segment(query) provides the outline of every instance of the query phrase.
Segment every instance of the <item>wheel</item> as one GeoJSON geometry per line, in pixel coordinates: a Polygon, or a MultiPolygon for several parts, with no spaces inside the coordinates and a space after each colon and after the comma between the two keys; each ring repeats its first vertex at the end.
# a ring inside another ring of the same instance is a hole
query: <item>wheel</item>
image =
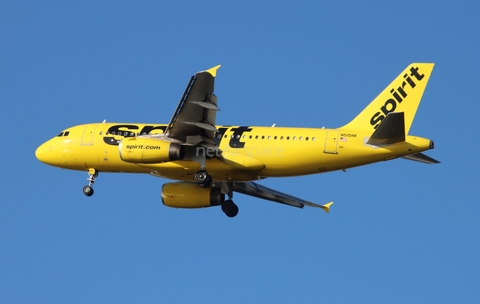
{"type": "Polygon", "coordinates": [[[204,170],[199,170],[195,175],[195,180],[201,187],[206,188],[210,187],[212,183],[212,179],[210,175],[204,170]]]}
{"type": "Polygon", "coordinates": [[[208,173],[204,170],[199,170],[195,175],[195,179],[197,183],[204,183],[208,178],[209,177],[208,173]]]}
{"type": "Polygon", "coordinates": [[[222,205],[221,207],[223,212],[229,217],[232,218],[236,216],[238,214],[239,210],[238,206],[231,200],[226,200],[222,205]]]}
{"type": "Polygon", "coordinates": [[[88,197],[92,196],[94,193],[94,189],[90,186],[87,186],[83,187],[83,193],[88,197]]]}

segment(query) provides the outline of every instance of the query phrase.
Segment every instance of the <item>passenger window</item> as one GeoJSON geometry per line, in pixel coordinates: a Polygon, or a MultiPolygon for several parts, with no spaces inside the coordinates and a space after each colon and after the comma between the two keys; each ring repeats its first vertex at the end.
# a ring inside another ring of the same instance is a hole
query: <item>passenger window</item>
{"type": "Polygon", "coordinates": [[[312,141],[315,141],[315,137],[312,137],[312,141]]]}
{"type": "Polygon", "coordinates": [[[296,136],[292,136],[294,137],[291,139],[296,140],[296,136]]]}
{"type": "Polygon", "coordinates": [[[258,135],[257,136],[256,134],[255,139],[258,139],[258,135]]]}
{"type": "Polygon", "coordinates": [[[275,136],[274,139],[275,141],[277,138],[277,136],[275,136]]]}
{"type": "Polygon", "coordinates": [[[264,137],[266,136],[262,136],[262,139],[266,138],[264,137]]]}
{"type": "Polygon", "coordinates": [[[103,135],[103,131],[99,131],[101,132],[98,134],[103,135]]]}
{"type": "Polygon", "coordinates": [[[306,141],[310,140],[309,139],[309,137],[306,137],[306,141]]]}
{"type": "Polygon", "coordinates": [[[289,140],[291,138],[288,136],[287,135],[286,140],[289,140]]]}
{"type": "Polygon", "coordinates": [[[300,138],[299,136],[299,140],[302,140],[302,135],[300,138]]]}
{"type": "Polygon", "coordinates": [[[268,136],[269,141],[271,138],[271,136],[268,136]]]}

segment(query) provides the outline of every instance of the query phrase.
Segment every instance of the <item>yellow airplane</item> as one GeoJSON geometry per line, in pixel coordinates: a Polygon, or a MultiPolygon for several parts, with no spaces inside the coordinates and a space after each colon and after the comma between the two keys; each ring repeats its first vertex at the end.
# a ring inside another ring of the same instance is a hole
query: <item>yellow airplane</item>
{"type": "Polygon", "coordinates": [[[321,173],[345,169],[401,157],[430,164],[439,162],[420,152],[434,148],[434,141],[408,134],[417,109],[434,66],[432,63],[412,63],[390,84],[356,117],[350,123],[336,129],[266,127],[246,126],[216,126],[217,98],[214,94],[214,80],[220,65],[193,75],[169,123],[165,124],[121,123],[92,123],[67,128],[55,137],[42,144],[36,151],[36,157],[44,163],[62,168],[89,172],[88,185],[83,188],[84,195],[91,196],[94,192],[92,186],[100,172],[143,173],[179,181],[164,184],[161,193],[163,205],[176,208],[198,208],[219,206],[228,217],[236,217],[239,208],[232,200],[234,191],[240,193],[275,202],[301,208],[308,206],[321,208],[327,212],[333,202],[319,205],[263,186],[253,181],[271,177],[285,177],[321,173]]]}

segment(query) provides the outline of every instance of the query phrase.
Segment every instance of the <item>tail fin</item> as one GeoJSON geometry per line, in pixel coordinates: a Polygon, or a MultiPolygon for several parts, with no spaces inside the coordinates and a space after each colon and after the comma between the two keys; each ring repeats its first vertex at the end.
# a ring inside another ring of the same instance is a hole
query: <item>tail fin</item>
{"type": "Polygon", "coordinates": [[[369,104],[362,112],[349,123],[340,129],[345,129],[369,132],[373,133],[388,113],[395,112],[404,112],[405,124],[405,134],[408,134],[411,125],[423,94],[434,66],[434,63],[412,63],[369,104]]]}

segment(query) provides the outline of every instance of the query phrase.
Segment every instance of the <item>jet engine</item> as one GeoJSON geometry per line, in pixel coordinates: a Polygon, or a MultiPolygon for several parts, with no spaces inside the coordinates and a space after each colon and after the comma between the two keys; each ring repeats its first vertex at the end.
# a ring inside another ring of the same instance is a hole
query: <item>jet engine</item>
{"type": "Polygon", "coordinates": [[[213,187],[203,188],[196,183],[179,182],[175,183],[167,183],[163,185],[161,195],[163,204],[166,206],[176,208],[202,208],[221,205],[225,201],[225,196],[219,188],[211,188],[213,187]]]}
{"type": "Polygon", "coordinates": [[[131,138],[124,138],[119,144],[119,151],[120,157],[123,161],[131,163],[140,163],[149,164],[180,160],[184,159],[184,147],[180,144],[152,138],[135,137],[131,138]]]}

